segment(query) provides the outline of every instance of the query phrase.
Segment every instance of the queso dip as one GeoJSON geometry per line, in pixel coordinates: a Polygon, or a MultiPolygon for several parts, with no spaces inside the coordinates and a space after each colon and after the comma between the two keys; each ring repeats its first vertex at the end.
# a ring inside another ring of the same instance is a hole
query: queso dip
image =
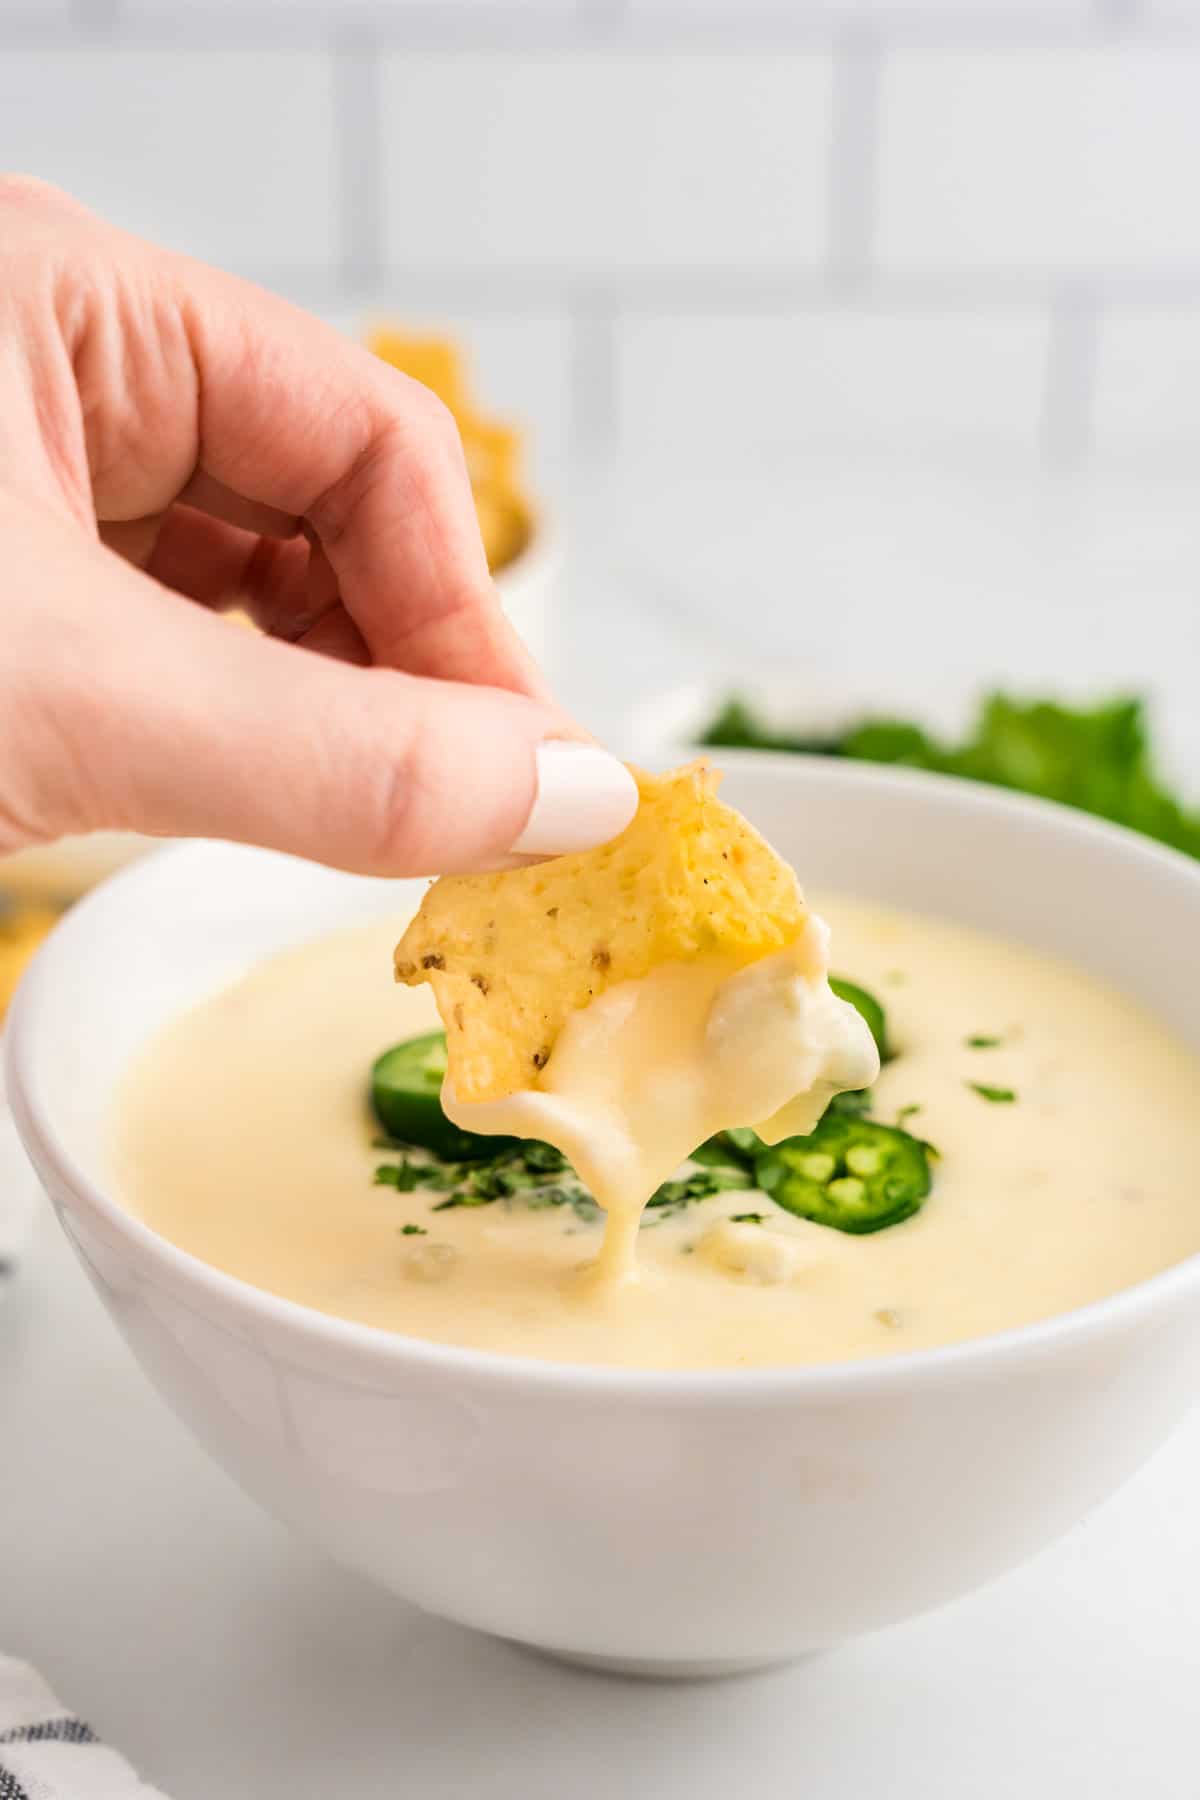
{"type": "Polygon", "coordinates": [[[388,1044],[438,1025],[428,989],[394,989],[388,979],[396,922],[361,928],[282,954],[175,1021],[148,1045],[125,1080],[113,1127],[116,1184],[132,1211],[173,1243],[234,1276],[328,1314],[430,1339],[552,1360],[665,1367],[789,1364],[895,1353],[992,1332],[1076,1307],[1143,1279],[1200,1249],[1198,1059],[1139,1008],[1071,967],[957,926],[835,899],[819,907],[833,927],[834,968],[884,1001],[896,1054],[871,1085],[872,1117],[926,1138],[938,1151],[932,1193],[916,1216],[867,1236],[853,1236],[784,1211],[764,1195],[742,1189],[645,1212],[637,1244],[637,1279],[605,1287],[579,1279],[598,1254],[604,1221],[586,1206],[532,1206],[519,1195],[437,1212],[440,1193],[374,1183],[381,1156],[365,1101],[367,1070],[388,1044]]]}

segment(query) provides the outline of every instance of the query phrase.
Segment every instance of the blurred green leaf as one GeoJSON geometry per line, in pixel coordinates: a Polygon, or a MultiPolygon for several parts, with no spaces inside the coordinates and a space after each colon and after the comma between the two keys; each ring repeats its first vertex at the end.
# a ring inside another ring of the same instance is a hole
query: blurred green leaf
{"type": "Polygon", "coordinates": [[[1189,810],[1159,776],[1151,747],[1144,703],[1136,697],[1120,696],[1091,707],[1073,707],[1049,700],[1026,700],[995,692],[984,701],[971,729],[959,745],[942,744],[916,722],[889,718],[865,719],[846,730],[836,742],[815,744],[799,733],[787,735],[768,730],[743,700],[731,698],[701,739],[706,745],[803,751],[814,747],[848,758],[934,770],[1046,798],[1118,823],[1195,857],[1200,857],[1200,813],[1189,810]]]}

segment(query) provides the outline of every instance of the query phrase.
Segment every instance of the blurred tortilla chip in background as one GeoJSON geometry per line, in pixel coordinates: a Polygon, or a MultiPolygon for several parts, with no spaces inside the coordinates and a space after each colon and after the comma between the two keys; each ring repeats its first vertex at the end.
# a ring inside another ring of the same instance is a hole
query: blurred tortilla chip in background
{"type": "Polygon", "coordinates": [[[368,335],[368,347],[383,360],[431,390],[453,414],[460,432],[489,566],[493,575],[516,559],[528,544],[533,528],[533,515],[520,468],[522,441],[519,431],[481,413],[472,397],[462,356],[453,341],[439,337],[411,335],[390,326],[377,326],[368,335]]]}
{"type": "Polygon", "coordinates": [[[0,1021],[6,1012],[17,985],[28,963],[57,920],[58,913],[47,905],[11,903],[0,912],[0,1021]]]}

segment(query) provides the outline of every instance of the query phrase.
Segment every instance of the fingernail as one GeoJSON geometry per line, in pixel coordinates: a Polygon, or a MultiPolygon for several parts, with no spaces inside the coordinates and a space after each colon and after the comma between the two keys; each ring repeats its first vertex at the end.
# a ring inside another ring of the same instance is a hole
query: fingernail
{"type": "Polygon", "coordinates": [[[516,854],[550,856],[587,849],[606,842],[628,826],[638,807],[638,792],[632,775],[619,760],[597,745],[566,740],[547,740],[536,751],[537,788],[530,816],[511,850],[516,854]]]}

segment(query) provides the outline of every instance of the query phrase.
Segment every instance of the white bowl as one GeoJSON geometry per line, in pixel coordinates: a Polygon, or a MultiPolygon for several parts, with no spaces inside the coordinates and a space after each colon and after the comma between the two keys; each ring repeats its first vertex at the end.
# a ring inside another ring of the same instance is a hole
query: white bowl
{"type": "MultiPolygon", "coordinates": [[[[1191,1404],[1200,1374],[1200,1257],[1083,1310],[986,1339],[884,1359],[809,1368],[681,1373],[563,1366],[437,1345],[323,1317],[226,1277],[171,1246],[123,1211],[105,1176],[104,1131],[114,1082],[133,1051],[163,1020],[278,946],[394,909],[409,892],[239,847],[193,844],[144,861],[86,899],[49,939],[18,995],[9,1036],[10,1095],[21,1133],[70,1238],[147,1374],[200,1440],[251,1495],[344,1561],[432,1612],[560,1654],[643,1671],[709,1673],[784,1659],[908,1617],[964,1593],[1034,1553],[1112,1492],[1157,1447],[1191,1404]]],[[[1067,956],[1137,996],[1191,1042],[1200,1041],[1200,867],[1127,834],[1062,810],[959,782],[867,766],[731,756],[727,792],[798,865],[809,883],[939,912],[1067,956]]],[[[1183,1203],[1194,1204],[1194,1172],[1180,1171],[1183,1203]]]]}

